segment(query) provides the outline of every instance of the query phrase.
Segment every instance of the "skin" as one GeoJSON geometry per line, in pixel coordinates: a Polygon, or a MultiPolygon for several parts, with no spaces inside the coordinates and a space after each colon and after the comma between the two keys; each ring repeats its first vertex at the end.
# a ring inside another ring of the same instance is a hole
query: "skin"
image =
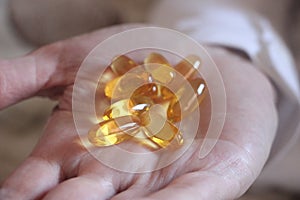
{"type": "Polygon", "coordinates": [[[0,60],[0,105],[1,109],[36,95],[45,96],[57,100],[59,104],[54,110],[45,128],[44,134],[29,157],[5,180],[0,189],[0,199],[20,199],[24,200],[35,199],[56,200],[75,199],[111,199],[115,200],[130,199],[146,200],[217,199],[235,199],[244,193],[258,176],[267,160],[275,134],[277,125],[277,117],[275,104],[276,98],[272,87],[267,78],[253,66],[251,62],[234,53],[220,47],[207,47],[208,51],[219,67],[224,83],[227,96],[227,111],[225,125],[219,141],[211,153],[202,160],[197,157],[201,140],[196,140],[192,147],[178,160],[171,165],[158,171],[142,174],[133,174],[121,172],[107,167],[96,160],[83,148],[74,142],[78,137],[74,125],[71,109],[71,101],[72,87],[76,73],[81,63],[90,50],[107,37],[124,30],[143,25],[124,25],[104,29],[88,34],[46,46],[24,57],[11,60],[0,60]]]}

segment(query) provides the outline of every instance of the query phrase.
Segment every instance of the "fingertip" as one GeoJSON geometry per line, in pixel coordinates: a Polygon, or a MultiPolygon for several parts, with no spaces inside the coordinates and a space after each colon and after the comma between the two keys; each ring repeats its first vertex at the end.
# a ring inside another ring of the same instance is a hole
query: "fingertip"
{"type": "Polygon", "coordinates": [[[0,104],[0,109],[9,106],[18,102],[23,99],[27,98],[35,94],[39,88],[39,84],[38,81],[35,61],[33,57],[29,56],[25,56],[20,58],[8,60],[0,60],[0,97],[1,95],[0,104]]]}
{"type": "Polygon", "coordinates": [[[57,186],[44,197],[44,200],[57,200],[55,199],[66,200],[70,199],[74,200],[89,199],[106,200],[109,199],[115,194],[115,190],[112,184],[108,184],[106,183],[108,182],[103,179],[96,176],[92,177],[84,176],[80,176],[65,181],[57,186]]]}

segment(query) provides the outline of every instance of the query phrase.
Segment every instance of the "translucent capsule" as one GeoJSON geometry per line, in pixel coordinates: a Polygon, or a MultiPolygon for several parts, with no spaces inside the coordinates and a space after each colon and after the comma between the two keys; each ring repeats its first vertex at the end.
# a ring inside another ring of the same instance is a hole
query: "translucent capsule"
{"type": "Polygon", "coordinates": [[[150,106],[154,104],[154,103],[153,99],[149,96],[136,95],[135,92],[131,95],[130,99],[134,104],[135,105],[148,105],[150,106]]]}
{"type": "MultiPolygon", "coordinates": [[[[207,95],[208,89],[207,91],[207,86],[204,79],[200,78],[197,78],[190,81],[192,87],[197,95],[198,105],[195,106],[197,106],[201,104],[207,95]]],[[[192,110],[196,109],[194,108],[196,107],[192,108],[192,110]]]]}
{"type": "Polygon", "coordinates": [[[152,104],[143,103],[135,104],[129,99],[124,99],[126,100],[121,100],[116,102],[110,106],[104,111],[103,116],[103,120],[107,120],[116,118],[120,117],[129,116],[135,115],[135,116],[139,117],[142,113],[147,112],[152,104]]]}
{"type": "Polygon", "coordinates": [[[140,134],[143,135],[144,138],[138,138],[134,137],[135,142],[136,141],[141,145],[150,149],[151,150],[155,150],[161,148],[161,146],[160,146],[146,136],[145,133],[144,129],[142,129],[143,133],[144,134],[140,134]]]}
{"type": "Polygon", "coordinates": [[[114,79],[106,84],[104,91],[105,91],[105,95],[110,98],[118,99],[125,98],[135,90],[137,85],[142,85],[148,82],[148,78],[145,75],[141,76],[134,73],[126,73],[126,74],[115,79],[114,79]]]}
{"type": "Polygon", "coordinates": [[[163,119],[161,117],[157,117],[153,119],[151,119],[150,125],[145,126],[145,134],[155,143],[161,147],[167,147],[172,141],[175,138],[179,131],[177,127],[172,123],[168,121],[163,121],[165,122],[161,128],[160,124],[161,126],[161,122],[158,121],[163,119]]]}
{"type": "Polygon", "coordinates": [[[131,59],[124,55],[122,55],[117,57],[116,57],[112,62],[110,66],[112,70],[117,76],[121,76],[132,69],[138,65],[131,59]]]}
{"type": "Polygon", "coordinates": [[[108,82],[105,87],[104,91],[106,96],[110,98],[112,98],[113,94],[115,89],[122,77],[117,77],[119,78],[116,78],[108,82]]]}
{"type": "MultiPolygon", "coordinates": [[[[105,87],[107,83],[111,81],[117,77],[112,71],[110,68],[107,68],[103,73],[100,78],[98,82],[98,83],[95,96],[95,104],[97,115],[98,116],[100,111],[102,115],[102,113],[105,108],[102,107],[106,107],[110,104],[107,103],[107,99],[103,98],[105,97],[105,87]]],[[[102,118],[101,117],[97,117],[100,118],[102,118]]]]}
{"type": "Polygon", "coordinates": [[[207,90],[205,81],[201,78],[197,78],[191,81],[190,87],[189,88],[188,84],[185,84],[180,88],[176,94],[178,95],[179,99],[180,100],[171,101],[167,112],[168,118],[170,121],[174,122],[178,122],[184,117],[195,110],[201,103],[204,99],[206,95],[207,90]],[[191,86],[192,88],[194,90],[191,90],[191,86]]]}
{"type": "Polygon", "coordinates": [[[117,77],[116,74],[115,75],[111,68],[106,68],[105,71],[104,71],[99,79],[98,84],[98,89],[100,86],[100,89],[102,85],[107,83],[117,77]]]}
{"type": "Polygon", "coordinates": [[[173,80],[175,76],[174,69],[170,67],[167,67],[163,66],[163,67],[156,65],[158,66],[152,66],[147,69],[151,74],[154,80],[164,84],[168,84],[169,83],[173,80]]]}
{"type": "Polygon", "coordinates": [[[167,120],[165,111],[163,107],[159,105],[154,105],[156,106],[151,107],[149,111],[145,113],[144,114],[146,119],[142,119],[147,123],[142,124],[146,127],[145,128],[150,130],[153,134],[157,133],[162,129],[165,124],[167,120]]]}
{"type": "Polygon", "coordinates": [[[126,100],[121,100],[116,102],[107,108],[104,112],[103,116],[103,120],[107,120],[116,118],[120,117],[129,116],[133,114],[130,111],[130,109],[134,106],[132,102],[128,99],[124,99],[126,100]]]}
{"type": "Polygon", "coordinates": [[[198,56],[194,55],[190,55],[180,62],[174,67],[175,70],[181,74],[187,79],[190,79],[194,77],[197,73],[201,66],[201,60],[198,56]]]}
{"type": "Polygon", "coordinates": [[[167,113],[168,120],[174,123],[181,121],[182,117],[180,112],[178,112],[182,110],[181,109],[179,101],[172,101],[169,106],[167,113]]]}
{"type": "Polygon", "coordinates": [[[156,150],[163,147],[163,148],[167,147],[171,144],[175,146],[173,147],[178,147],[182,145],[184,140],[183,139],[181,132],[179,130],[176,135],[175,133],[174,139],[170,141],[170,143],[163,142],[162,143],[161,138],[155,138],[155,140],[151,140],[154,138],[150,138],[145,134],[150,132],[143,127],[141,127],[139,133],[135,135],[136,136],[131,139],[133,140],[139,143],[139,144],[148,148],[151,150],[156,150]]]}
{"type": "Polygon", "coordinates": [[[149,84],[144,84],[144,85],[136,89],[131,96],[131,100],[136,103],[141,103],[144,101],[143,100],[148,103],[152,102],[158,104],[163,103],[172,99],[176,99],[177,98],[175,94],[168,88],[159,84],[155,83],[147,83],[149,84]]]}
{"type": "Polygon", "coordinates": [[[152,53],[150,54],[145,58],[144,63],[144,64],[148,65],[146,64],[151,64],[155,63],[171,67],[171,66],[166,58],[160,54],[156,53],[152,53]]]}
{"type": "Polygon", "coordinates": [[[174,70],[169,63],[166,58],[165,58],[160,54],[154,53],[152,53],[144,60],[145,68],[151,75],[155,81],[160,81],[158,82],[166,84],[168,83],[173,80],[173,79],[175,75],[174,70]]]}
{"type": "Polygon", "coordinates": [[[166,115],[166,110],[161,105],[157,104],[151,107],[149,111],[143,113],[143,114],[140,119],[143,127],[142,131],[147,138],[160,147],[165,147],[169,145],[171,141],[175,138],[179,131],[178,131],[177,127],[168,121],[166,115]]]}
{"type": "Polygon", "coordinates": [[[141,104],[137,104],[130,109],[130,111],[132,114],[140,117],[141,115],[149,110],[152,104],[144,103],[139,103],[141,104]]]}
{"type": "Polygon", "coordinates": [[[165,119],[157,122],[161,122],[161,126],[158,126],[160,124],[156,124],[157,126],[158,128],[162,126],[166,120],[167,118],[167,113],[166,115],[167,110],[164,106],[159,104],[155,104],[155,105],[150,106],[150,108],[146,111],[142,113],[139,115],[141,122],[141,126],[148,126],[150,123],[155,121],[155,117],[159,115],[159,119],[163,118],[165,119]]]}
{"type": "Polygon", "coordinates": [[[122,117],[114,119],[112,119],[101,122],[90,129],[88,134],[88,138],[91,143],[96,146],[108,146],[120,143],[121,142],[130,138],[136,134],[140,126],[138,124],[138,118],[135,118],[131,116],[125,116],[127,117],[122,117]]]}

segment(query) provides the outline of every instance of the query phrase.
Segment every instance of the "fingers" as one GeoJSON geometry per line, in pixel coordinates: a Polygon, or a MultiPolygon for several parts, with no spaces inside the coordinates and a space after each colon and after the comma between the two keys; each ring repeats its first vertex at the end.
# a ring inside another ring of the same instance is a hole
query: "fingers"
{"type": "Polygon", "coordinates": [[[12,61],[0,61],[0,109],[10,105],[18,101],[34,94],[38,89],[44,82],[38,73],[37,70],[34,58],[29,56],[22,58],[16,59],[12,61]]]}
{"type": "Polygon", "coordinates": [[[56,185],[58,184],[60,177],[60,167],[56,164],[49,163],[45,160],[38,158],[28,158],[3,184],[0,190],[0,199],[10,200],[11,199],[20,199],[24,200],[35,199],[42,196],[56,185]]]}
{"type": "Polygon", "coordinates": [[[57,92],[50,90],[54,88],[59,92],[59,88],[69,85],[73,83],[77,72],[83,60],[92,49],[101,42],[112,35],[126,30],[143,26],[143,25],[134,24],[130,25],[123,25],[107,28],[88,34],[52,44],[44,47],[24,57],[11,60],[0,60],[0,109],[8,106],[30,97],[38,93],[40,93],[47,96],[57,92]]]}
{"type": "Polygon", "coordinates": [[[148,196],[141,198],[136,197],[130,199],[135,200],[174,200],[172,199],[181,200],[187,200],[185,199],[194,200],[219,199],[235,199],[239,194],[236,193],[236,191],[239,191],[239,185],[235,184],[229,180],[223,177],[213,173],[203,172],[194,172],[192,173],[186,174],[176,179],[166,187],[148,196]]]}
{"type": "Polygon", "coordinates": [[[67,180],[59,185],[51,191],[45,196],[44,200],[70,200],[68,199],[77,200],[87,199],[90,200],[104,200],[108,199],[115,194],[115,190],[112,183],[96,175],[84,175],[86,176],[81,176],[67,180]]]}
{"type": "Polygon", "coordinates": [[[186,169],[190,172],[182,175],[172,181],[167,185],[159,190],[160,186],[157,191],[152,193],[145,193],[145,195],[141,195],[133,196],[132,200],[168,200],[174,199],[178,200],[193,199],[197,200],[201,199],[236,199],[248,189],[253,182],[258,173],[252,166],[253,162],[250,158],[250,155],[240,147],[228,141],[219,141],[217,145],[211,153],[205,159],[199,159],[195,158],[192,163],[187,164],[186,169]],[[191,169],[187,169],[188,165],[191,169]]]}

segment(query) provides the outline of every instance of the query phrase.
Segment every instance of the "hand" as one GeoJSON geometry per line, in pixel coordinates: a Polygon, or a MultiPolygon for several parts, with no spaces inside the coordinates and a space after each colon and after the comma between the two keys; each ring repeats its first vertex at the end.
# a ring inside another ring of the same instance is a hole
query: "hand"
{"type": "Polygon", "coordinates": [[[207,48],[217,64],[222,75],[227,95],[227,114],[224,128],[219,141],[211,153],[203,159],[198,158],[199,145],[200,141],[196,141],[188,151],[178,160],[171,165],[161,170],[150,173],[140,174],[134,174],[119,172],[105,166],[95,159],[81,146],[76,143],[78,136],[75,129],[71,111],[71,93],[75,75],[82,61],[92,48],[107,37],[132,26],[123,26],[105,29],[83,36],[44,47],[29,55],[19,59],[0,62],[0,109],[36,94],[58,99],[59,105],[54,111],[45,129],[45,133],[31,154],[24,162],[3,184],[0,190],[0,199],[94,199],[149,199],[234,199],[243,194],[258,176],[268,157],[277,126],[277,118],[275,106],[275,96],[269,81],[246,60],[220,48],[207,48]]]}

